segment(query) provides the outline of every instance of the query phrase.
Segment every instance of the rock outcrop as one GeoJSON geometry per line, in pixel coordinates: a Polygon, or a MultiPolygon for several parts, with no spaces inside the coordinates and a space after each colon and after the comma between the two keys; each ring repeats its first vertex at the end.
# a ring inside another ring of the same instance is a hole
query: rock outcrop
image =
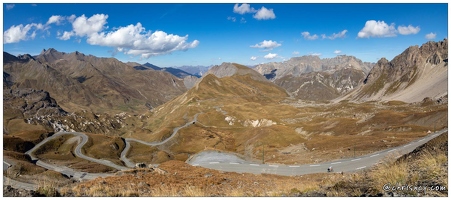
{"type": "Polygon", "coordinates": [[[350,94],[344,98],[354,100],[399,100],[407,102],[417,102],[422,101],[425,97],[438,98],[442,97],[447,94],[448,48],[448,42],[445,38],[443,41],[437,42],[430,41],[420,46],[412,46],[408,48],[403,52],[390,61],[384,58],[380,59],[366,77],[361,86],[350,94]]]}

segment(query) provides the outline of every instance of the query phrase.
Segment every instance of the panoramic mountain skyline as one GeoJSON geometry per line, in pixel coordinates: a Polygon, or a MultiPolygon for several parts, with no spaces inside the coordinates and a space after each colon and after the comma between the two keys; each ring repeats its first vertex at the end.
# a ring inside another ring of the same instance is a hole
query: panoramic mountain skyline
{"type": "Polygon", "coordinates": [[[280,62],[296,56],[309,55],[317,55],[323,58],[331,58],[337,55],[353,55],[365,62],[376,62],[383,57],[391,60],[407,46],[420,45],[430,40],[437,41],[447,38],[447,4],[282,4],[262,3],[238,4],[232,3],[210,4],[86,4],[47,4],[43,3],[31,4],[3,4],[4,19],[3,32],[3,50],[14,55],[25,54],[37,55],[44,49],[53,48],[63,52],[72,52],[77,51],[101,57],[114,57],[124,62],[151,63],[160,67],[191,65],[215,65],[225,62],[235,62],[247,65],[254,65],[270,62],[280,62]]]}

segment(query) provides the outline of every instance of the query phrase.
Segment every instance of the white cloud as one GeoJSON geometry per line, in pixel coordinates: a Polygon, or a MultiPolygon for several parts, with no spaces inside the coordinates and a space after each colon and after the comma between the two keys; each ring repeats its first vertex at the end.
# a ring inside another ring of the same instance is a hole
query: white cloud
{"type": "Polygon", "coordinates": [[[281,46],[281,44],[276,42],[277,41],[268,40],[270,41],[265,40],[264,41],[259,43],[259,44],[252,45],[249,47],[256,48],[261,48],[271,50],[274,48],[281,46]]]}
{"type": "Polygon", "coordinates": [[[70,32],[64,31],[63,35],[59,37],[57,37],[58,39],[63,40],[69,40],[71,36],[72,37],[74,34],[74,32],[70,32]]]}
{"type": "Polygon", "coordinates": [[[335,49],[334,54],[340,54],[341,52],[341,50],[336,50],[335,49]]]}
{"type": "Polygon", "coordinates": [[[396,31],[395,26],[393,23],[390,25],[387,24],[383,21],[381,21],[369,20],[358,34],[359,39],[360,38],[379,37],[392,37],[396,36],[396,31]]]}
{"type": "Polygon", "coordinates": [[[83,15],[75,19],[73,23],[72,22],[73,30],[77,36],[89,36],[95,33],[97,33],[101,31],[106,27],[103,26],[107,23],[106,20],[108,17],[108,15],[100,14],[96,14],[90,17],[91,18],[86,18],[84,14],[83,15]]]}
{"type": "Polygon", "coordinates": [[[254,8],[250,7],[250,5],[245,3],[244,2],[241,6],[237,6],[240,4],[235,4],[234,7],[233,12],[236,13],[243,15],[243,14],[248,13],[254,13],[256,12],[254,8]]]}
{"type": "Polygon", "coordinates": [[[26,40],[30,38],[34,39],[36,35],[36,34],[35,30],[30,36],[28,33],[33,28],[38,29],[36,30],[41,30],[45,27],[41,24],[37,24],[33,23],[32,24],[22,25],[22,24],[15,26],[16,25],[11,26],[8,30],[4,31],[4,36],[3,40],[5,44],[12,43],[16,43],[22,40],[26,40]]]}
{"type": "Polygon", "coordinates": [[[254,61],[258,58],[254,56],[253,56],[252,55],[250,59],[253,61],[254,61]]]}
{"type": "Polygon", "coordinates": [[[321,53],[310,53],[311,56],[319,56],[317,57],[321,56],[321,53]]]}
{"type": "Polygon", "coordinates": [[[295,55],[299,55],[300,52],[296,51],[295,51],[291,54],[295,55]]]}
{"type": "MultiPolygon", "coordinates": [[[[92,36],[92,35],[101,31],[105,28],[104,26],[107,22],[108,15],[100,14],[96,14],[88,18],[83,14],[82,16],[78,17],[77,18],[74,14],[68,17],[66,17],[68,21],[72,23],[73,30],[69,32],[65,31],[63,35],[60,37],[58,37],[58,39],[63,40],[68,40],[73,36],[81,36],[79,37],[87,36],[88,38],[92,36]]],[[[57,17],[52,16],[47,23],[48,24],[55,23],[59,20],[64,20],[64,17],[59,16],[57,17]]]]}
{"type": "Polygon", "coordinates": [[[314,34],[315,35],[310,35],[310,33],[308,32],[303,32],[301,33],[304,38],[308,40],[314,40],[318,39],[318,35],[314,34]]]}
{"type": "Polygon", "coordinates": [[[9,10],[13,9],[15,6],[15,4],[6,4],[6,9],[9,10]]]}
{"type": "Polygon", "coordinates": [[[256,14],[252,16],[254,17],[254,18],[258,20],[262,20],[275,19],[276,17],[274,13],[273,9],[269,9],[269,10],[262,6],[262,8],[258,10],[256,14]]]}
{"type": "Polygon", "coordinates": [[[106,33],[105,32],[99,33],[94,33],[88,37],[87,42],[92,45],[109,46],[109,47],[122,48],[125,54],[140,55],[144,58],[148,58],[152,56],[167,54],[176,51],[185,51],[191,48],[195,48],[199,43],[198,39],[187,43],[188,35],[183,37],[176,35],[166,33],[162,31],[148,32],[145,29],[139,22],[135,25],[130,25],[125,27],[121,27],[114,31],[106,33]]]}
{"type": "Polygon", "coordinates": [[[337,38],[344,38],[346,36],[347,30],[344,30],[338,33],[334,33],[330,36],[326,38],[333,40],[337,38]]]}
{"type": "Polygon", "coordinates": [[[234,17],[229,17],[231,16],[227,17],[227,20],[229,20],[233,22],[237,21],[236,20],[236,18],[234,17]]]}
{"type": "Polygon", "coordinates": [[[72,15],[68,17],[67,18],[68,21],[72,23],[73,23],[76,18],[76,15],[72,14],[74,15],[72,15]]]}
{"type": "Polygon", "coordinates": [[[58,25],[60,25],[60,24],[64,19],[64,17],[58,15],[54,15],[50,17],[46,24],[46,25],[50,25],[50,24],[54,23],[58,25]]]}
{"type": "Polygon", "coordinates": [[[425,38],[429,40],[432,40],[436,38],[436,34],[431,32],[432,33],[426,34],[425,38]]]}
{"type": "Polygon", "coordinates": [[[403,35],[416,34],[420,31],[420,27],[419,26],[415,27],[414,27],[410,25],[409,26],[405,27],[407,26],[398,26],[398,32],[403,35]]]}
{"type": "Polygon", "coordinates": [[[243,16],[240,21],[240,23],[246,23],[247,22],[243,16]]]}
{"type": "Polygon", "coordinates": [[[266,59],[270,59],[269,60],[274,58],[277,57],[277,54],[269,53],[263,57],[266,59]]]}

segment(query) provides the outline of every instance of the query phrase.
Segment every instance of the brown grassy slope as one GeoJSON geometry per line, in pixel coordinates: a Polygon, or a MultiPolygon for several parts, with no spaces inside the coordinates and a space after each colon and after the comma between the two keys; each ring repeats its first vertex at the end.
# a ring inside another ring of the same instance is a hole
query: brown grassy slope
{"type": "Polygon", "coordinates": [[[414,196],[439,196],[444,197],[448,196],[448,134],[445,133],[440,136],[417,148],[412,152],[397,159],[389,158],[382,164],[369,171],[345,177],[341,180],[324,188],[324,192],[334,196],[414,196]],[[426,191],[403,190],[391,191],[384,191],[383,186],[387,184],[393,186],[409,186],[413,187],[424,186],[429,188],[432,186],[438,186],[446,190],[426,191]]]}
{"type": "Polygon", "coordinates": [[[256,80],[249,74],[220,78],[209,74],[196,86],[181,96],[155,109],[154,113],[145,127],[153,133],[141,134],[136,133],[123,135],[126,137],[133,137],[150,141],[160,141],[172,134],[173,128],[180,126],[193,119],[195,113],[200,113],[198,117],[198,123],[179,131],[178,135],[167,144],[162,145],[159,149],[168,153],[176,158],[183,160],[189,156],[206,148],[214,148],[227,151],[245,153],[245,149],[251,145],[248,141],[252,137],[256,141],[270,143],[271,138],[280,138],[272,142],[274,147],[284,146],[294,141],[298,142],[303,139],[292,130],[287,130],[282,126],[254,128],[250,124],[247,128],[243,125],[246,120],[255,120],[268,119],[278,124],[282,122],[275,116],[286,116],[295,114],[289,106],[280,105],[277,103],[287,96],[286,92],[281,88],[267,81],[256,80]],[[231,125],[223,119],[227,116],[233,116],[237,120],[235,124],[231,125]]]}
{"type": "MultiPolygon", "coordinates": [[[[149,141],[160,141],[169,136],[174,128],[191,121],[196,113],[201,113],[198,117],[198,123],[180,130],[177,136],[166,144],[158,147],[159,151],[163,151],[173,158],[183,160],[190,155],[205,149],[213,149],[242,154],[249,159],[260,159],[264,147],[268,156],[265,160],[276,163],[312,163],[361,155],[404,144],[417,138],[426,135],[428,130],[438,130],[446,126],[447,118],[447,105],[433,103],[429,105],[415,104],[408,104],[397,101],[382,103],[375,102],[355,103],[345,101],[334,104],[320,104],[316,103],[308,104],[287,99],[285,92],[267,82],[254,80],[249,75],[218,78],[212,75],[207,75],[203,80],[186,93],[167,103],[155,109],[152,116],[144,124],[144,131],[126,134],[122,137],[132,137],[149,141]],[[271,120],[274,124],[262,127],[253,127],[248,123],[245,127],[245,121],[250,122],[263,119],[271,120]],[[228,117],[233,118],[233,122],[224,120],[228,117]]],[[[154,158],[147,157],[149,163],[154,158]]],[[[146,152],[142,148],[139,152],[146,152]]]]}
{"type": "MultiPolygon", "coordinates": [[[[436,184],[448,187],[447,180],[447,135],[446,133],[418,148],[413,152],[394,162],[389,159],[383,164],[370,171],[340,174],[336,173],[330,174],[315,174],[291,177],[287,176],[243,174],[217,171],[198,167],[194,167],[179,161],[170,161],[163,163],[158,167],[168,172],[163,175],[151,170],[142,169],[130,171],[121,176],[98,179],[65,188],[66,193],[77,196],[391,196],[392,193],[382,192],[380,183],[401,180],[400,184],[408,184],[416,186],[423,185],[432,185],[436,184]]],[[[415,193],[410,192],[402,193],[398,192],[392,195],[423,196],[447,196],[447,191],[439,192],[415,193]]]]}
{"type": "Polygon", "coordinates": [[[95,134],[85,133],[89,138],[87,143],[83,146],[82,151],[88,156],[100,159],[103,159],[111,161],[116,164],[123,165],[119,159],[122,151],[125,147],[124,141],[119,137],[113,137],[95,134]]]}

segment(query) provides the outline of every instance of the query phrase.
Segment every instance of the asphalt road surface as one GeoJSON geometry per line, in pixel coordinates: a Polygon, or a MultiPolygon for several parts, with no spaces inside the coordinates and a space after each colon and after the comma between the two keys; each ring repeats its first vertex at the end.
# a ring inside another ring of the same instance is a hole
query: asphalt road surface
{"type": "Polygon", "coordinates": [[[407,144],[366,155],[354,158],[337,160],[330,162],[326,162],[317,164],[297,165],[267,164],[230,162],[220,162],[216,160],[210,160],[202,159],[199,161],[195,158],[190,160],[188,163],[194,166],[199,166],[207,168],[230,172],[247,173],[259,174],[264,173],[290,176],[295,175],[300,175],[316,173],[322,173],[327,172],[327,167],[332,167],[335,172],[351,172],[369,168],[381,162],[383,158],[390,155],[397,156],[403,155],[412,151],[417,147],[440,135],[441,134],[447,132],[447,128],[439,131],[407,144]]]}

